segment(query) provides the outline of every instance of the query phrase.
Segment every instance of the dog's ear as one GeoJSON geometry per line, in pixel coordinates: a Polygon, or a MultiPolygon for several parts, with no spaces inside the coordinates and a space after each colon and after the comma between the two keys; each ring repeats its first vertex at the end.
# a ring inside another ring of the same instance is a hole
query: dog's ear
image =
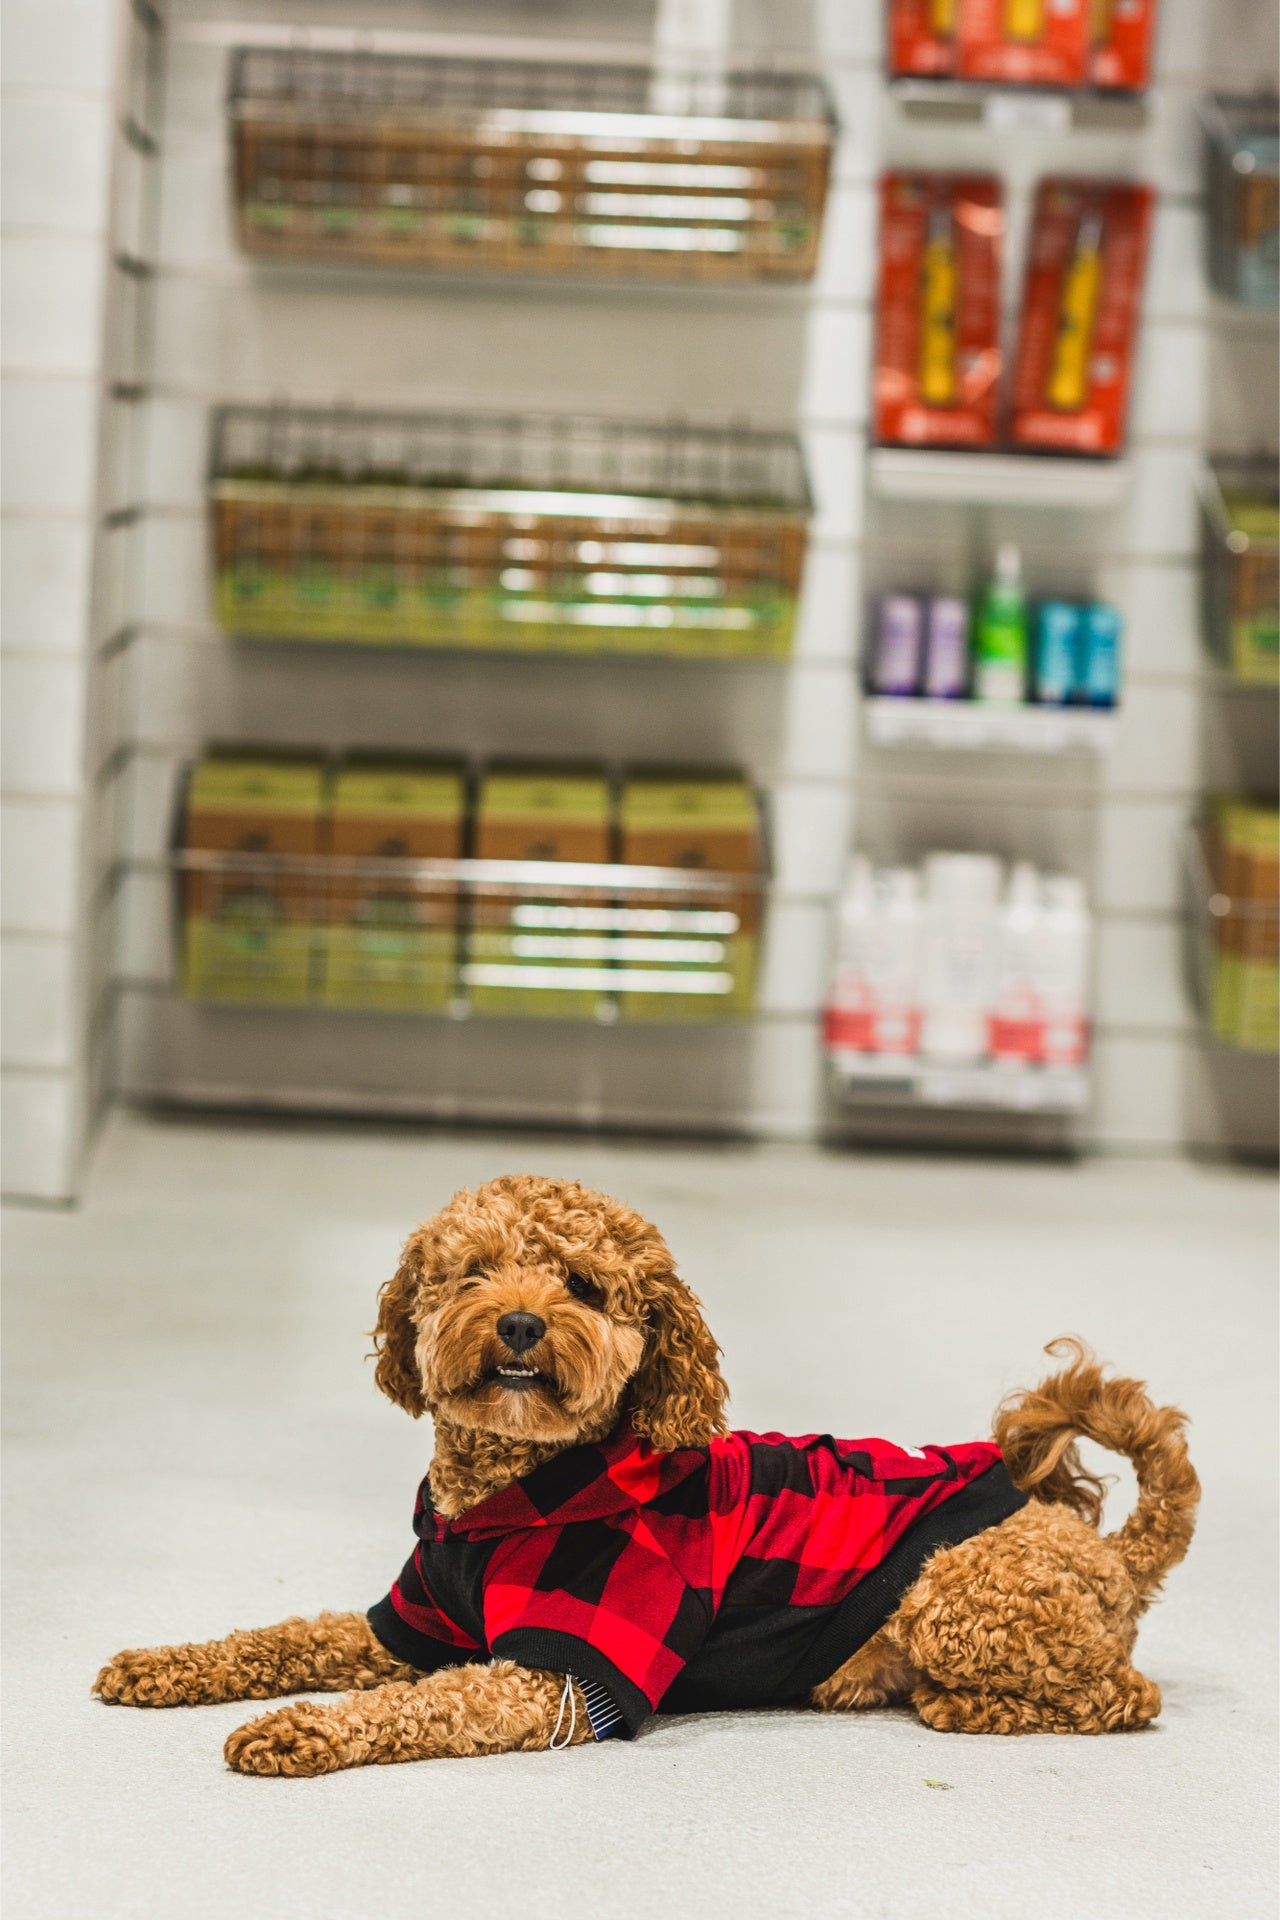
{"type": "Polygon", "coordinates": [[[646,1290],[649,1306],[646,1353],[631,1383],[630,1400],[633,1427],[659,1451],[706,1444],[713,1435],[728,1431],[723,1410],[729,1391],[718,1366],[719,1349],[703,1319],[697,1297],[670,1268],[647,1279],[646,1290]]]}
{"type": "Polygon", "coordinates": [[[405,1244],[396,1273],[379,1290],[377,1324],[372,1336],[376,1356],[375,1383],[388,1397],[416,1418],[427,1410],[415,1354],[418,1330],[411,1311],[423,1280],[424,1258],[422,1230],[416,1231],[405,1244]]]}

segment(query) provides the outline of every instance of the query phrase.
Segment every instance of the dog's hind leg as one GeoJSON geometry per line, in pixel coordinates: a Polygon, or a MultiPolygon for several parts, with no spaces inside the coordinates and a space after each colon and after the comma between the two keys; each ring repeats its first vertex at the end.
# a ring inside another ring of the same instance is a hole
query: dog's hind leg
{"type": "Polygon", "coordinates": [[[235,1632],[217,1641],[122,1651],[100,1671],[91,1690],[109,1704],[162,1707],[272,1698],[303,1691],[342,1692],[373,1687],[390,1680],[408,1678],[414,1670],[396,1661],[375,1637],[363,1613],[323,1613],[312,1619],[292,1618],[268,1628],[235,1632]]]}
{"type": "Polygon", "coordinates": [[[832,1675],[812,1689],[809,1698],[810,1705],[825,1711],[866,1710],[909,1700],[919,1674],[886,1630],[882,1628],[832,1675]]]}
{"type": "Polygon", "coordinates": [[[926,1678],[913,1690],[913,1703],[923,1722],[937,1731],[1008,1734],[1029,1733],[1100,1733],[1133,1729],[1150,1723],[1161,1710],[1159,1687],[1126,1664],[1109,1672],[1093,1673],[1068,1686],[1054,1687],[1038,1699],[1026,1694],[949,1690],[926,1678]]]}
{"type": "Polygon", "coordinates": [[[941,1731],[1095,1733],[1138,1727],[1160,1712],[1160,1691],[1130,1664],[1141,1597],[1113,1541],[1100,1537],[1066,1506],[1034,1503],[994,1528],[934,1555],[905,1597],[888,1627],[920,1672],[912,1700],[925,1723],[941,1731]]]}

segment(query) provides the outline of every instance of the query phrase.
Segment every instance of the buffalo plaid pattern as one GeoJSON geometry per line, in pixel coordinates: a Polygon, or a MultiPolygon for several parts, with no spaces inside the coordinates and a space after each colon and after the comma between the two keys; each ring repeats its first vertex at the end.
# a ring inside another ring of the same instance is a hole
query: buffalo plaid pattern
{"type": "Polygon", "coordinates": [[[971,1536],[1024,1504],[990,1442],[907,1450],[880,1440],[736,1432],[700,1448],[658,1453],[624,1424],[606,1443],[570,1449],[452,1521],[436,1513],[424,1481],[414,1515],[419,1544],[388,1597],[369,1613],[375,1631],[396,1656],[424,1670],[490,1654],[568,1673],[609,1690],[630,1733],[658,1706],[766,1704],[803,1695],[876,1631],[933,1550],[971,1536]]]}

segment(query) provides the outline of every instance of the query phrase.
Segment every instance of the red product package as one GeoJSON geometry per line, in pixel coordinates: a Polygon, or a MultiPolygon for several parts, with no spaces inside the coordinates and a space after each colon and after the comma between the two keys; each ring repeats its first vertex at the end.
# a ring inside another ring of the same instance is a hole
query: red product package
{"type": "Polygon", "coordinates": [[[1000,369],[999,325],[1000,260],[1003,218],[1000,184],[994,177],[894,171],[882,176],[880,192],[880,249],[872,437],[882,444],[989,447],[996,434],[996,392],[1000,369]]]}
{"type": "Polygon", "coordinates": [[[1123,446],[1154,195],[1148,186],[1077,178],[1042,179],[1036,192],[1014,372],[1010,442],[1015,448],[1099,455],[1115,455],[1123,446]]]}
{"type": "Polygon", "coordinates": [[[1062,87],[1082,85],[1087,75],[1091,0],[958,0],[956,73],[963,79],[1062,87]]]}
{"type": "Polygon", "coordinates": [[[1093,41],[1089,61],[1089,81],[1099,88],[1132,90],[1144,88],[1149,82],[1157,0],[1098,0],[1094,10],[1093,41]]]}
{"type": "Polygon", "coordinates": [[[956,0],[888,0],[886,31],[888,70],[891,76],[948,76],[954,71],[955,55],[956,0]]]}

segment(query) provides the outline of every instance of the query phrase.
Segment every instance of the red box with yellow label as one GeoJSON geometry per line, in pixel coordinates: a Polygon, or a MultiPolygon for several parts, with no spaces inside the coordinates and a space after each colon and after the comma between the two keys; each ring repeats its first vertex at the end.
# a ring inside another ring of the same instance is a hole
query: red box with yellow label
{"type": "Polygon", "coordinates": [[[1017,449],[1101,455],[1118,454],[1124,442],[1154,197],[1148,186],[1071,177],[1041,180],[1036,194],[1014,373],[1010,442],[1017,449]]]}
{"type": "Polygon", "coordinates": [[[1000,184],[994,177],[893,171],[882,177],[880,193],[880,252],[872,435],[878,443],[942,447],[988,447],[995,441],[997,384],[1000,372],[999,322],[1000,266],[1003,219],[1000,184]]]}

